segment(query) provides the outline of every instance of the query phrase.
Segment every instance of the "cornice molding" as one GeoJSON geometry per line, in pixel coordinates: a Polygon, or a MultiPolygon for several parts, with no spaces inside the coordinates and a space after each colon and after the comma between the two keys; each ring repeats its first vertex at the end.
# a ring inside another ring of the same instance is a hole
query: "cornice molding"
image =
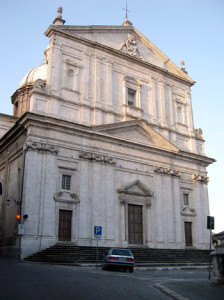
{"type": "MultiPolygon", "coordinates": [[[[14,139],[20,134],[26,131],[32,125],[45,128],[51,128],[55,130],[59,128],[61,132],[65,132],[70,134],[74,134],[74,132],[79,136],[85,137],[84,136],[101,141],[109,141],[115,144],[120,144],[122,143],[124,147],[139,149],[144,150],[150,153],[150,152],[168,156],[176,159],[180,159],[186,161],[191,161],[198,162],[205,166],[206,166],[216,161],[211,158],[197,154],[181,150],[175,151],[170,150],[162,148],[154,147],[150,145],[145,145],[106,134],[107,133],[97,132],[94,130],[94,126],[83,125],[52,117],[44,115],[36,114],[32,112],[27,112],[19,118],[15,124],[0,140],[0,146],[3,146],[2,151],[8,144],[13,142],[12,136],[14,136],[14,139]]],[[[153,129],[153,126],[150,127],[153,129]]]]}

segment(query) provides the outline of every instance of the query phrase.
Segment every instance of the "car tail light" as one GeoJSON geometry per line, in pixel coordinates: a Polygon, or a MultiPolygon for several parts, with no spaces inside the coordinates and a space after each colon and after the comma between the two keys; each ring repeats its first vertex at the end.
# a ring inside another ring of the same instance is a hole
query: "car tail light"
{"type": "Polygon", "coordinates": [[[128,258],[128,262],[129,261],[133,262],[134,260],[134,258],[128,258]]]}
{"type": "Polygon", "coordinates": [[[110,255],[109,260],[116,260],[116,257],[112,256],[111,257],[110,255]]]}

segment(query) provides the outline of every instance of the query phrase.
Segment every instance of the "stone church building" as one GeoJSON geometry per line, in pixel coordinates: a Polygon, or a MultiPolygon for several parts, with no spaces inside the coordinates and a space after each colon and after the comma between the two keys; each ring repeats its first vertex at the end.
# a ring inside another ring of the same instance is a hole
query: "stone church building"
{"type": "Polygon", "coordinates": [[[194,128],[191,99],[191,86],[195,83],[188,75],[182,61],[180,69],[148,39],[135,28],[127,18],[121,26],[75,26],[65,25],[59,8],[57,17],[44,33],[49,39],[49,45],[45,51],[45,63],[34,68],[25,76],[12,96],[13,116],[0,114],[0,234],[1,252],[16,255],[20,254],[22,258],[60,242],[67,242],[82,246],[95,246],[94,226],[102,226],[102,234],[98,246],[141,247],[171,249],[183,249],[188,248],[209,249],[209,232],[206,228],[207,217],[209,213],[207,166],[215,161],[205,155],[202,131],[194,128]],[[17,220],[15,215],[21,215],[21,219],[17,220]]]}

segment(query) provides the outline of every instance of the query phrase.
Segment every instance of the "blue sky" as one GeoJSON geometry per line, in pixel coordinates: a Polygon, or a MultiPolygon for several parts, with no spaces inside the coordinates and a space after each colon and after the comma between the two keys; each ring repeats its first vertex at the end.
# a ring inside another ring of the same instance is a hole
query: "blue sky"
{"type": "MultiPolygon", "coordinates": [[[[222,185],[224,166],[223,150],[224,142],[224,94],[223,90],[224,84],[224,0],[218,0],[128,0],[129,18],[135,27],[162,51],[176,64],[180,67],[180,62],[183,58],[189,76],[197,82],[192,88],[192,100],[195,128],[202,128],[204,137],[206,141],[205,145],[206,155],[216,159],[216,163],[208,167],[209,185],[210,215],[215,216],[215,232],[224,231],[224,203],[222,185]]],[[[66,21],[65,25],[121,25],[125,17],[125,0],[115,0],[111,1],[99,0],[72,1],[68,0],[37,0],[10,0],[1,2],[1,37],[0,58],[2,56],[0,76],[0,113],[12,114],[11,96],[26,73],[32,68],[44,62],[43,52],[48,44],[48,38],[44,36],[44,32],[56,17],[58,5],[63,7],[63,17],[66,21]]]]}

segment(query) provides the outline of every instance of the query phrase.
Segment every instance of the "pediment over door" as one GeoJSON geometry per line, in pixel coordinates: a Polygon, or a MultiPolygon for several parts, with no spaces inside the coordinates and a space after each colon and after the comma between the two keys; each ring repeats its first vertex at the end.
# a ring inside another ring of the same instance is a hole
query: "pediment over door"
{"type": "Polygon", "coordinates": [[[149,208],[151,205],[151,197],[153,196],[153,192],[140,181],[138,180],[135,181],[130,183],[116,190],[119,194],[119,196],[120,204],[125,205],[123,204],[133,203],[140,204],[144,205],[145,203],[149,208]]]}
{"type": "Polygon", "coordinates": [[[185,207],[181,210],[181,214],[182,216],[195,217],[197,214],[195,210],[196,209],[193,209],[189,207],[185,207]]]}

